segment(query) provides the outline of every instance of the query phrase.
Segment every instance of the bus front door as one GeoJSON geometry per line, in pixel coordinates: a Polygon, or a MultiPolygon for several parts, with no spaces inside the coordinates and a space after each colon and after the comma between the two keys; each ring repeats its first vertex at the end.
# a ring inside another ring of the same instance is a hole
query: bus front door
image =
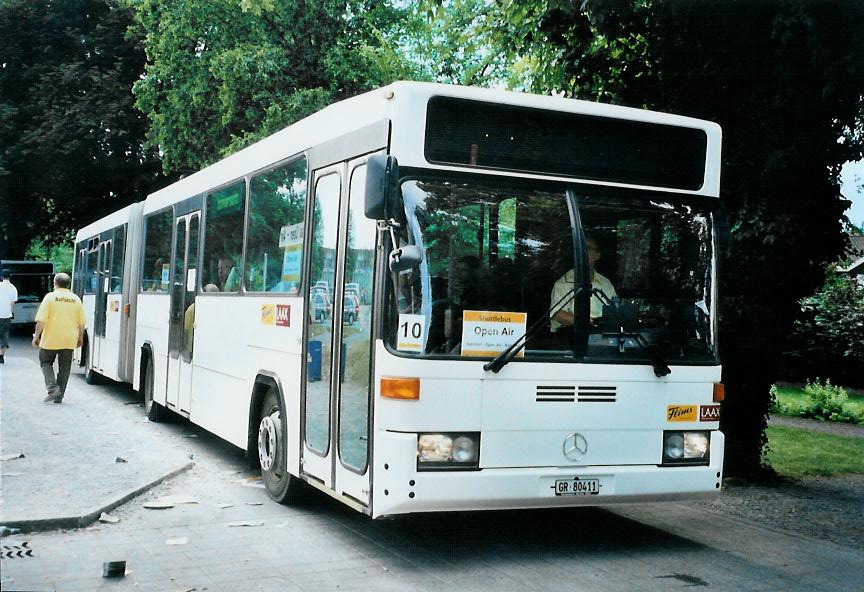
{"type": "Polygon", "coordinates": [[[314,201],[310,258],[311,264],[306,324],[307,366],[306,370],[303,421],[304,434],[302,452],[302,466],[305,474],[330,489],[334,489],[333,461],[335,457],[331,441],[333,413],[333,348],[335,327],[333,300],[336,275],[336,260],[343,165],[318,170],[314,177],[314,201]]]}
{"type": "Polygon", "coordinates": [[[368,507],[370,486],[369,465],[371,385],[372,327],[372,295],[376,240],[378,235],[376,221],[365,217],[364,198],[366,167],[364,159],[349,163],[347,171],[348,203],[343,215],[347,220],[340,233],[340,258],[338,268],[338,303],[340,330],[339,366],[333,371],[338,378],[336,385],[334,440],[337,456],[335,460],[335,485],[337,491],[354,499],[368,507]]]}
{"type": "Polygon", "coordinates": [[[316,173],[312,229],[310,289],[306,333],[308,359],[305,387],[303,471],[337,493],[362,506],[369,505],[369,474],[368,465],[369,435],[372,271],[377,233],[375,221],[367,219],[364,214],[365,159],[320,170],[316,173]]]}
{"type": "Polygon", "coordinates": [[[170,308],[166,404],[170,409],[186,414],[190,413],[191,401],[193,342],[195,317],[195,301],[197,282],[199,232],[200,228],[200,210],[176,217],[174,224],[174,247],[170,297],[170,308]]]}

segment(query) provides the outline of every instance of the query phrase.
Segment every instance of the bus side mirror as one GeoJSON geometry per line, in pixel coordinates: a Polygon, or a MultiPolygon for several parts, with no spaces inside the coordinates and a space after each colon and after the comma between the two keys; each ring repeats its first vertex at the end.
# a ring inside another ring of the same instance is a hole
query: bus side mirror
{"type": "Polygon", "coordinates": [[[389,155],[372,155],[367,161],[367,167],[365,193],[365,216],[370,219],[388,221],[395,215],[400,201],[399,188],[399,174],[397,158],[389,155]]]}
{"type": "Polygon", "coordinates": [[[418,246],[409,244],[397,249],[392,250],[389,256],[389,269],[393,272],[399,272],[417,267],[423,261],[423,250],[418,246]]]}

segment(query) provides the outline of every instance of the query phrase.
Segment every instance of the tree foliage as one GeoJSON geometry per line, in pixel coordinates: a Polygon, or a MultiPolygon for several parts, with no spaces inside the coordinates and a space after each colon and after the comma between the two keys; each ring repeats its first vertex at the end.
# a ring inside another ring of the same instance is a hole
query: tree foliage
{"type": "Polygon", "coordinates": [[[803,380],[814,375],[827,376],[850,386],[864,386],[864,375],[861,370],[864,366],[864,285],[854,277],[836,272],[836,264],[831,264],[828,269],[824,284],[816,293],[801,300],[802,316],[797,320],[790,346],[786,353],[788,358],[785,373],[790,373],[792,378],[803,380]]]}
{"type": "MultiPolygon", "coordinates": [[[[697,2],[505,0],[487,6],[498,13],[486,19],[497,26],[482,33],[496,55],[504,56],[509,84],[540,92],[666,111],[717,121],[724,129],[721,200],[731,215],[732,233],[721,264],[721,341],[727,397],[723,411],[723,428],[727,434],[729,467],[743,472],[758,468],[770,395],[768,390],[778,368],[779,354],[799,311],[798,302],[820,286],[826,264],[836,259],[843,249],[842,218],[848,202],[840,197],[838,175],[843,162],[862,159],[864,108],[864,47],[859,38],[864,26],[864,4],[799,0],[697,2]]],[[[441,1],[430,3],[447,8],[454,3],[441,1]]]]}
{"type": "Polygon", "coordinates": [[[320,109],[330,103],[414,74],[414,69],[389,42],[403,14],[386,2],[351,0],[321,0],[317,2],[277,2],[261,0],[128,0],[135,11],[138,34],[145,38],[147,63],[144,76],[133,86],[138,106],[149,118],[148,145],[160,151],[164,171],[197,170],[320,109]]]}
{"type": "Polygon", "coordinates": [[[73,247],[70,242],[48,245],[40,238],[34,238],[27,247],[25,254],[26,259],[36,260],[53,261],[57,272],[65,272],[71,274],[73,270],[73,247]]]}
{"type": "Polygon", "coordinates": [[[0,208],[0,247],[5,258],[22,257],[33,236],[41,236],[49,245],[68,240],[73,230],[146,195],[156,180],[157,163],[142,149],[146,121],[134,108],[130,90],[143,68],[143,53],[134,39],[124,37],[130,21],[130,13],[105,0],[10,0],[0,4],[0,208]]]}

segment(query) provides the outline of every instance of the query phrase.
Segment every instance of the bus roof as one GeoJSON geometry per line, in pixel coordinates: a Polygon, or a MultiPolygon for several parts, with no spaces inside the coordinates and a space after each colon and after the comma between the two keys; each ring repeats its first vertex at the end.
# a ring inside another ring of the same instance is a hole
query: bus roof
{"type": "Polygon", "coordinates": [[[76,234],[76,243],[94,236],[102,231],[107,230],[128,222],[133,209],[142,207],[140,202],[136,202],[93,222],[79,230],[76,234]]]}
{"type": "MultiPolygon", "coordinates": [[[[335,103],[272,135],[148,196],[144,208],[145,213],[156,211],[176,202],[219,187],[318,145],[373,124],[389,119],[392,123],[391,149],[398,155],[401,165],[456,170],[478,170],[455,166],[431,165],[423,155],[423,124],[429,99],[438,96],[461,98],[497,104],[595,116],[703,130],[707,137],[707,144],[704,183],[699,190],[677,192],[713,196],[719,195],[719,173],[721,130],[716,123],[687,117],[645,110],[565,98],[493,89],[420,82],[396,82],[387,86],[335,103]]],[[[490,174],[557,179],[562,180],[562,176],[532,175],[503,171],[489,171],[490,174]]],[[[615,186],[621,183],[600,183],[615,186]]],[[[659,187],[644,187],[655,191],[659,187]]],[[[566,180],[585,181],[576,178],[566,180]]]]}

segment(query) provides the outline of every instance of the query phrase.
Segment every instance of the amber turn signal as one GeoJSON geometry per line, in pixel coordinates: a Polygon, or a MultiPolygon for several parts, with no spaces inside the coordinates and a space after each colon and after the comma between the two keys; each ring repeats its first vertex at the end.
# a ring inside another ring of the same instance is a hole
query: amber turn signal
{"type": "Polygon", "coordinates": [[[713,401],[718,403],[723,401],[725,397],[725,386],[721,383],[715,383],[713,387],[713,401]]]}
{"type": "Polygon", "coordinates": [[[388,377],[382,377],[380,381],[380,387],[381,397],[386,398],[405,400],[419,400],[420,390],[420,382],[419,378],[388,377]]]}

